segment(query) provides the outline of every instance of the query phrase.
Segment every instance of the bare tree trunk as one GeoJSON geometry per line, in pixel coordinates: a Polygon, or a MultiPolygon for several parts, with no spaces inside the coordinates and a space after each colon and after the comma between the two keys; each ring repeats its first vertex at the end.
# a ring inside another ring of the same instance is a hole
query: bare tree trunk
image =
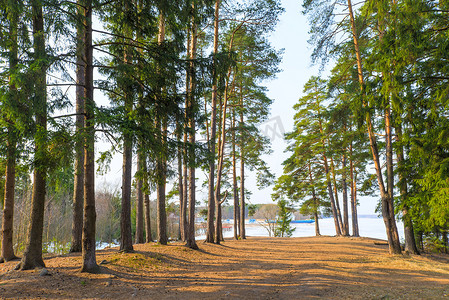
{"type": "Polygon", "coordinates": [[[393,191],[394,187],[393,157],[392,134],[391,117],[390,108],[388,107],[385,111],[385,126],[386,130],[385,134],[386,142],[386,153],[387,175],[387,194],[382,199],[382,211],[384,219],[387,229],[388,233],[387,235],[389,239],[390,250],[392,253],[401,254],[401,249],[398,232],[396,225],[394,207],[393,201],[394,197],[393,191]]]}
{"type": "MultiPolygon", "coordinates": [[[[219,244],[222,239],[222,235],[221,204],[222,204],[221,197],[221,183],[225,151],[226,137],[226,114],[228,103],[228,79],[230,78],[231,70],[230,68],[227,73],[226,82],[226,86],[224,94],[224,102],[222,106],[221,124],[220,128],[221,128],[220,138],[218,148],[219,148],[218,153],[217,181],[215,191],[215,199],[217,214],[215,228],[215,243],[219,244]]],[[[232,48],[232,39],[229,49],[230,51],[232,48]]]]}
{"type": "Polygon", "coordinates": [[[179,203],[180,207],[179,218],[179,235],[181,241],[185,241],[185,217],[184,210],[185,212],[184,201],[184,193],[183,170],[183,149],[181,145],[180,146],[182,135],[182,126],[180,122],[178,117],[176,120],[176,134],[178,142],[177,154],[178,172],[178,183],[179,203]]]}
{"type": "MultiPolygon", "coordinates": [[[[240,225],[240,238],[242,239],[246,239],[245,224],[245,198],[244,171],[244,144],[243,133],[244,121],[243,110],[241,110],[240,115],[240,126],[242,131],[241,135],[242,135],[240,142],[240,225]]],[[[243,109],[243,100],[241,104],[242,106],[243,109]]]]}
{"type": "MultiPolygon", "coordinates": [[[[384,181],[380,164],[380,155],[379,155],[377,142],[371,118],[370,110],[367,110],[365,118],[366,117],[367,128],[373,160],[375,167],[381,196],[382,206],[382,213],[386,229],[388,240],[390,253],[398,254],[402,253],[395,220],[394,218],[393,199],[391,196],[391,192],[385,189],[384,181]]],[[[348,0],[348,7],[353,37],[356,56],[358,72],[358,77],[363,98],[365,92],[365,87],[363,75],[361,56],[359,48],[357,31],[355,26],[355,22],[352,7],[351,0],[348,0]]],[[[388,139],[391,138],[391,126],[390,122],[389,111],[386,111],[385,122],[386,120],[386,135],[387,143],[389,143],[388,139]]],[[[363,99],[363,105],[366,106],[366,101],[363,99]]],[[[387,184],[389,180],[391,180],[387,174],[387,184]]],[[[389,164],[389,158],[387,156],[387,164],[389,164]]],[[[389,167],[387,165],[387,173],[392,170],[388,171],[389,167]]],[[[387,153],[390,152],[387,148],[387,153]]]]}
{"type": "Polygon", "coordinates": [[[167,234],[167,219],[166,215],[165,196],[165,172],[164,163],[158,158],[157,164],[156,168],[158,169],[158,176],[161,176],[158,179],[157,190],[157,242],[163,245],[166,245],[168,241],[167,234]]]}
{"type": "MultiPolygon", "coordinates": [[[[45,201],[46,191],[46,177],[47,163],[46,159],[47,143],[46,139],[47,121],[46,77],[46,67],[42,61],[40,63],[41,67],[36,71],[35,84],[35,99],[33,104],[35,113],[36,130],[35,137],[35,165],[33,186],[31,218],[28,232],[27,245],[21,262],[19,266],[21,270],[32,269],[38,267],[45,267],[42,257],[42,243],[45,201]]],[[[45,59],[45,46],[44,25],[42,5],[40,1],[31,0],[33,25],[34,47],[34,60],[40,60],[45,59]]]]}
{"type": "MultiPolygon", "coordinates": [[[[14,255],[13,242],[14,210],[15,184],[16,162],[17,136],[12,120],[9,121],[7,136],[7,158],[5,174],[5,186],[4,203],[2,225],[2,237],[0,262],[13,260],[18,258],[14,255]]],[[[18,18],[17,13],[13,12],[11,17],[10,15],[10,24],[9,33],[11,41],[9,60],[9,66],[11,74],[14,73],[17,65],[18,55],[17,32],[17,26],[18,18]]],[[[12,95],[16,98],[16,92],[17,90],[15,84],[11,82],[11,76],[10,81],[9,88],[12,95]]]]}
{"type": "Polygon", "coordinates": [[[145,224],[146,242],[148,243],[153,241],[151,227],[150,209],[149,188],[147,170],[147,160],[146,156],[142,158],[142,165],[144,176],[144,178],[143,182],[145,186],[144,200],[145,210],[145,224]]]}
{"type": "MultiPolygon", "coordinates": [[[[215,204],[216,215],[215,222],[215,238],[214,242],[217,244],[220,244],[221,238],[220,239],[221,233],[221,222],[222,222],[221,218],[222,214],[221,209],[221,182],[223,163],[223,155],[222,150],[224,149],[224,145],[225,127],[223,127],[225,120],[225,116],[222,115],[226,113],[223,112],[220,118],[219,134],[220,133],[218,140],[218,157],[217,176],[217,180],[215,190],[215,196],[214,194],[215,204]]],[[[220,107],[224,110],[224,105],[220,102],[220,107]]]]}
{"type": "Polygon", "coordinates": [[[312,187],[312,196],[314,204],[314,212],[315,228],[315,232],[316,236],[320,236],[319,221],[318,210],[319,206],[318,199],[317,200],[315,189],[313,185],[313,181],[312,172],[310,164],[308,164],[309,174],[310,183],[312,187]]]}
{"type": "Polygon", "coordinates": [[[332,157],[330,158],[331,162],[331,169],[332,179],[334,194],[336,212],[337,212],[338,221],[340,228],[340,233],[341,231],[343,236],[343,223],[342,219],[340,206],[339,201],[337,186],[336,175],[335,167],[333,158],[332,157]]]}
{"type": "MultiPolygon", "coordinates": [[[[137,180],[136,189],[136,225],[135,244],[145,243],[144,234],[144,199],[143,184],[142,173],[137,180]]],[[[143,165],[145,162],[143,158],[143,154],[139,150],[137,161],[137,168],[138,172],[143,173],[143,165]]]]}
{"type": "MultiPolygon", "coordinates": [[[[405,250],[413,254],[419,255],[420,253],[416,245],[415,237],[412,219],[409,213],[408,205],[405,203],[408,195],[407,187],[407,183],[406,179],[404,175],[404,170],[399,170],[399,185],[401,197],[402,203],[403,201],[402,207],[404,227],[405,246],[405,250]]],[[[402,144],[397,146],[396,153],[399,167],[403,166],[404,162],[404,152],[402,144]]],[[[402,141],[402,125],[398,123],[395,127],[398,139],[401,144],[402,141]]]]}
{"type": "Polygon", "coordinates": [[[342,177],[342,181],[343,201],[343,222],[342,227],[343,235],[345,236],[349,236],[349,226],[348,205],[348,197],[347,188],[346,167],[346,156],[347,155],[343,154],[342,161],[342,166],[343,170],[342,177]]]}
{"type": "Polygon", "coordinates": [[[94,110],[95,104],[93,96],[93,57],[92,34],[92,0],[86,0],[83,2],[85,9],[84,23],[86,29],[84,38],[86,65],[85,74],[85,108],[84,112],[85,116],[85,142],[84,151],[85,155],[84,162],[84,209],[83,228],[82,247],[83,265],[81,271],[84,272],[94,273],[99,272],[99,267],[96,262],[96,239],[95,241],[96,225],[95,194],[95,151],[94,147],[95,139],[95,119],[94,110]]]}
{"type": "MultiPolygon", "coordinates": [[[[147,175],[145,171],[146,163],[146,156],[143,144],[144,140],[144,136],[138,136],[137,147],[137,171],[136,194],[136,222],[135,243],[145,243],[146,239],[144,235],[145,223],[146,215],[145,190],[147,187],[145,183],[145,179],[147,175]]],[[[138,104],[137,109],[137,114],[141,110],[143,110],[143,84],[139,84],[137,91],[138,104]]],[[[143,68],[144,63],[141,57],[143,54],[143,49],[138,49],[139,54],[137,57],[137,64],[138,68],[143,68]]],[[[134,3],[139,14],[143,11],[143,1],[135,0],[134,3]]],[[[143,41],[142,33],[140,30],[136,30],[136,39],[139,43],[143,41]]],[[[141,22],[141,18],[138,18],[137,22],[141,22]]]]}
{"type": "MultiPolygon", "coordinates": [[[[183,221],[184,227],[184,240],[182,241],[186,241],[188,233],[189,227],[188,223],[189,221],[187,216],[188,206],[188,188],[189,190],[188,181],[188,163],[187,165],[188,157],[187,145],[188,137],[188,133],[187,130],[184,134],[184,148],[183,153],[184,151],[183,170],[183,209],[182,214],[184,222],[183,221]]],[[[186,102],[186,109],[188,105],[186,102]]],[[[186,125],[186,129],[188,127],[187,123],[186,125]]]]}
{"type": "Polygon", "coordinates": [[[211,112],[211,131],[209,143],[209,150],[211,155],[209,163],[209,183],[208,206],[207,227],[206,242],[213,243],[214,241],[214,232],[215,204],[216,206],[215,199],[214,189],[215,183],[215,151],[216,135],[217,103],[218,87],[217,83],[218,81],[216,67],[217,69],[217,63],[216,54],[218,53],[219,33],[219,16],[220,0],[216,0],[215,4],[214,27],[214,38],[213,51],[214,55],[213,64],[213,78],[211,112]]]}
{"type": "MultiPolygon", "coordinates": [[[[132,173],[132,148],[133,150],[132,134],[126,128],[123,134],[123,167],[122,180],[121,223],[120,251],[129,252],[133,251],[133,246],[131,224],[131,195],[132,173]]],[[[133,107],[133,98],[129,87],[125,83],[124,90],[125,111],[128,116],[132,113],[133,107]]],[[[124,53],[124,60],[125,64],[132,64],[132,50],[130,46],[125,46],[124,53]]],[[[127,38],[132,36],[131,30],[129,25],[125,24],[124,27],[124,33],[127,38]]],[[[124,10],[129,12],[129,3],[125,2],[124,10]]]]}
{"type": "Polygon", "coordinates": [[[14,208],[15,186],[16,155],[16,135],[15,130],[11,124],[8,128],[7,153],[7,161],[5,175],[5,187],[4,202],[2,226],[2,238],[1,247],[2,245],[0,262],[13,260],[17,258],[14,253],[13,244],[13,226],[14,208]]]}
{"type": "Polygon", "coordinates": [[[146,238],[145,236],[146,243],[152,242],[153,241],[151,229],[151,225],[150,208],[150,201],[149,196],[146,192],[144,195],[145,213],[145,230],[146,238]]]}
{"type": "MultiPolygon", "coordinates": [[[[159,152],[156,163],[157,173],[157,242],[163,245],[166,245],[168,241],[167,232],[167,223],[165,198],[166,182],[166,171],[165,162],[166,158],[165,151],[166,144],[165,143],[165,124],[164,117],[162,117],[162,110],[160,107],[156,118],[157,130],[159,130],[160,144],[161,149],[159,152]]],[[[163,45],[165,38],[165,18],[162,11],[159,16],[159,22],[158,45],[163,45]]],[[[158,87],[158,91],[162,97],[163,87],[158,87]]],[[[157,99],[160,103],[163,99],[157,99]]]]}
{"type": "MultiPolygon", "coordinates": [[[[190,131],[189,140],[190,144],[188,164],[189,164],[189,216],[188,233],[186,239],[186,246],[192,249],[198,249],[195,238],[195,209],[196,203],[195,162],[195,152],[194,150],[195,142],[195,90],[196,80],[194,59],[196,59],[197,35],[197,27],[195,18],[192,16],[192,25],[190,53],[189,80],[190,84],[189,89],[188,114],[189,127],[190,131]]],[[[194,4],[192,4],[192,9],[195,10],[194,4]]]]}
{"type": "Polygon", "coordinates": [[[235,115],[235,110],[233,111],[232,126],[232,155],[233,177],[233,188],[234,210],[234,226],[233,224],[234,232],[234,239],[238,240],[239,236],[239,231],[238,233],[239,225],[239,204],[238,193],[237,178],[237,174],[236,145],[236,141],[235,132],[236,128],[235,126],[236,122],[235,115]]]}
{"type": "Polygon", "coordinates": [[[323,154],[324,169],[326,174],[326,177],[328,192],[331,204],[332,213],[333,215],[336,232],[336,236],[341,236],[341,229],[337,213],[334,196],[332,188],[332,184],[330,176],[329,168],[327,159],[326,155],[323,154]]]}
{"type": "MultiPolygon", "coordinates": [[[[185,109],[185,119],[183,139],[183,178],[182,176],[183,184],[183,194],[182,198],[183,200],[183,204],[181,207],[181,218],[183,221],[183,226],[184,230],[181,234],[182,238],[182,241],[186,241],[188,233],[188,220],[187,216],[188,202],[188,169],[187,165],[188,157],[187,145],[188,139],[188,124],[187,124],[189,116],[188,115],[190,81],[190,68],[191,67],[187,66],[186,79],[186,86],[185,109]]],[[[190,58],[191,34],[190,28],[187,33],[187,57],[190,58]]]]}
{"type": "Polygon", "coordinates": [[[351,141],[350,148],[350,166],[351,188],[351,202],[352,224],[352,236],[357,237],[359,237],[358,216],[357,218],[357,194],[356,177],[354,173],[353,154],[352,143],[351,141]]]}
{"type": "MultiPolygon", "coordinates": [[[[85,57],[83,52],[84,48],[83,40],[85,28],[80,22],[77,26],[77,39],[76,43],[77,51],[77,63],[76,78],[77,82],[76,91],[76,129],[75,152],[75,162],[74,171],[75,175],[74,180],[73,209],[72,235],[70,252],[82,252],[83,209],[84,195],[84,163],[83,134],[84,124],[85,90],[85,57]]],[[[82,18],[82,9],[80,5],[76,13],[82,18]]],[[[81,0],[77,1],[81,4],[81,0]]]]}
{"type": "MultiPolygon", "coordinates": [[[[336,231],[336,236],[341,236],[341,215],[339,214],[338,201],[338,197],[335,201],[332,185],[332,181],[327,157],[324,151],[322,155],[324,170],[326,175],[326,179],[329,197],[330,198],[332,214],[334,219],[334,223],[336,231]]],[[[321,140],[323,148],[326,147],[325,135],[321,120],[320,119],[319,126],[320,132],[322,136],[321,140]]],[[[332,164],[332,171],[333,169],[333,160],[331,160],[332,164]]],[[[335,184],[335,178],[334,176],[334,186],[335,184]]],[[[334,194],[337,195],[337,193],[334,194]]]]}

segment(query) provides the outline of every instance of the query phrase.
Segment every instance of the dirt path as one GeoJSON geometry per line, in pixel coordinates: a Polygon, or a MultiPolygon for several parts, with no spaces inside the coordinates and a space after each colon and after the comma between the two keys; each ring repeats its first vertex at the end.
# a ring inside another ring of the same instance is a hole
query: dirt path
{"type": "Polygon", "coordinates": [[[79,299],[83,298],[128,299],[236,299],[306,299],[310,298],[357,299],[440,299],[449,295],[449,256],[391,256],[387,254],[387,247],[375,245],[372,239],[358,238],[313,237],[309,238],[250,238],[244,241],[234,241],[228,240],[221,245],[199,244],[201,251],[194,251],[176,243],[169,246],[161,246],[153,244],[135,245],[136,252],[131,254],[120,254],[115,248],[98,252],[97,261],[102,263],[102,274],[83,274],[79,272],[81,255],[49,256],[45,261],[51,276],[39,276],[39,270],[29,271],[11,271],[17,262],[0,264],[0,298],[36,298],[79,299]]]}

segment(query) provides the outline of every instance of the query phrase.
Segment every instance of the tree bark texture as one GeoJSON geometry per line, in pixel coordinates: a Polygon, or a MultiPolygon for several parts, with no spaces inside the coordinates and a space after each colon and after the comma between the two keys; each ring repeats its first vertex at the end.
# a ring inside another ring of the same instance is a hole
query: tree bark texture
{"type": "MultiPolygon", "coordinates": [[[[145,243],[144,232],[144,201],[143,180],[141,175],[137,180],[136,187],[136,223],[135,244],[145,243]]],[[[137,170],[142,173],[143,168],[142,166],[146,161],[142,158],[143,154],[139,151],[137,161],[137,170]]]]}
{"type": "MultiPolygon", "coordinates": [[[[240,238],[242,239],[246,239],[245,224],[245,176],[244,178],[245,173],[244,152],[244,143],[243,132],[241,134],[240,145],[240,201],[240,238]]],[[[244,121],[243,110],[242,108],[240,114],[240,127],[242,131],[243,131],[244,123],[244,121]]],[[[243,101],[241,104],[243,109],[243,102],[243,101]]]]}
{"type": "MultiPolygon", "coordinates": [[[[10,123],[7,129],[7,154],[5,174],[5,187],[2,226],[2,236],[0,262],[13,260],[17,258],[14,253],[13,244],[14,207],[15,187],[16,160],[17,140],[17,134],[12,121],[8,120],[10,123]]],[[[18,17],[14,10],[9,17],[10,26],[9,31],[11,42],[9,60],[9,67],[12,75],[17,67],[18,59],[17,29],[18,17]]],[[[10,89],[12,95],[16,96],[17,89],[10,76],[9,90],[10,89]]]]}
{"type": "MultiPolygon", "coordinates": [[[[415,235],[412,221],[407,204],[405,204],[408,193],[406,174],[404,170],[401,169],[404,163],[404,151],[402,145],[397,145],[396,153],[399,169],[398,176],[399,174],[399,186],[401,198],[402,206],[402,217],[404,225],[405,249],[407,252],[418,255],[420,254],[416,244],[415,235]]],[[[402,125],[398,123],[395,127],[398,139],[401,143],[402,139],[402,125]]]]}
{"type": "Polygon", "coordinates": [[[327,184],[328,192],[331,204],[332,215],[333,215],[336,232],[337,237],[338,236],[342,236],[341,235],[340,225],[337,213],[333,191],[332,189],[332,185],[328,163],[326,155],[323,154],[323,163],[326,176],[326,180],[327,184]]]}
{"type": "Polygon", "coordinates": [[[352,143],[351,141],[350,148],[350,167],[351,189],[351,203],[352,225],[352,236],[357,237],[359,237],[358,219],[357,212],[357,190],[356,179],[356,175],[354,171],[354,165],[352,157],[353,156],[352,147],[352,143]]]}
{"type": "MultiPolygon", "coordinates": [[[[195,238],[195,218],[196,198],[195,165],[195,123],[195,93],[196,77],[194,60],[196,59],[197,39],[197,27],[195,18],[192,17],[191,39],[190,52],[189,78],[190,77],[188,112],[189,132],[190,130],[189,139],[190,148],[188,152],[189,178],[189,212],[188,233],[186,239],[186,246],[192,249],[198,249],[195,238]]],[[[192,3],[192,10],[196,9],[192,3]]]]}
{"type": "Polygon", "coordinates": [[[313,179],[311,166],[312,165],[308,164],[309,174],[310,183],[312,187],[312,197],[314,205],[314,212],[315,228],[315,232],[316,236],[320,236],[319,221],[319,217],[318,212],[319,202],[316,195],[315,189],[313,185],[313,179]]]}
{"type": "Polygon", "coordinates": [[[213,52],[214,56],[213,61],[213,81],[212,92],[211,115],[211,132],[209,142],[209,150],[211,155],[209,163],[209,183],[207,227],[206,238],[206,242],[213,243],[214,241],[214,234],[215,204],[215,155],[216,133],[217,106],[218,86],[218,80],[216,68],[217,68],[217,61],[216,56],[218,52],[219,36],[219,16],[220,0],[216,0],[215,4],[214,25],[214,37],[213,52]]]}
{"type": "Polygon", "coordinates": [[[144,199],[145,209],[145,226],[146,242],[148,243],[153,241],[151,225],[150,211],[150,207],[149,190],[148,192],[149,187],[148,180],[147,171],[146,156],[143,162],[144,183],[145,187],[144,199]]]}
{"type": "MultiPolygon", "coordinates": [[[[121,210],[120,225],[121,230],[120,243],[120,251],[129,252],[133,251],[133,245],[131,219],[131,196],[132,174],[132,161],[133,139],[132,135],[129,129],[125,128],[123,134],[123,154],[122,177],[122,191],[121,210]]],[[[133,98],[131,90],[130,92],[130,87],[126,84],[122,87],[124,95],[124,102],[126,118],[129,118],[133,109],[133,98]]],[[[125,46],[124,53],[124,64],[132,64],[132,48],[129,46],[125,46]]],[[[124,35],[127,37],[131,36],[131,30],[127,24],[124,24],[124,35]]],[[[125,1],[124,11],[130,11],[129,2],[125,1]]]]}
{"type": "Polygon", "coordinates": [[[332,157],[330,158],[331,162],[331,166],[332,182],[334,192],[335,206],[337,214],[339,226],[340,226],[340,231],[342,234],[343,236],[343,224],[340,206],[339,201],[337,185],[336,177],[336,173],[334,161],[332,157]]]}
{"type": "Polygon", "coordinates": [[[84,19],[86,29],[84,39],[86,64],[85,77],[85,107],[84,111],[85,119],[84,172],[84,212],[83,225],[82,248],[83,265],[81,271],[84,272],[94,273],[99,272],[99,267],[96,262],[96,241],[95,237],[96,229],[95,190],[95,151],[94,147],[95,141],[95,119],[94,110],[95,104],[93,96],[93,57],[92,34],[92,0],[84,0],[83,3],[85,8],[84,19]]]}
{"type": "MultiPolygon", "coordinates": [[[[159,142],[160,148],[156,163],[157,173],[157,242],[165,246],[168,242],[167,232],[166,199],[166,160],[165,149],[166,145],[165,140],[165,123],[163,119],[161,105],[163,100],[162,97],[163,87],[161,86],[157,88],[160,98],[155,100],[159,103],[159,110],[156,122],[157,129],[160,133],[159,138],[159,142]]],[[[158,43],[160,46],[164,43],[165,37],[165,16],[160,12],[159,19],[159,24],[158,43]]]]}
{"type": "Polygon", "coordinates": [[[28,231],[28,235],[26,248],[20,264],[20,269],[23,270],[31,269],[45,266],[42,256],[42,241],[43,231],[44,211],[46,191],[46,168],[47,161],[46,157],[47,145],[47,110],[46,87],[46,67],[44,61],[46,56],[45,45],[43,11],[41,1],[31,0],[32,12],[34,55],[34,59],[40,62],[40,67],[36,70],[34,107],[36,127],[35,140],[34,174],[32,198],[32,203],[31,218],[28,231]]]}
{"type": "Polygon", "coordinates": [[[236,147],[236,141],[235,132],[236,128],[235,126],[236,122],[235,117],[235,110],[233,111],[232,120],[232,163],[233,171],[232,169],[233,175],[233,190],[234,218],[234,226],[233,224],[234,232],[234,239],[238,240],[239,236],[239,200],[238,196],[237,175],[237,170],[236,147]]]}
{"type": "Polygon", "coordinates": [[[346,155],[344,154],[342,158],[342,166],[343,170],[342,177],[342,188],[343,208],[343,221],[342,232],[344,236],[348,236],[350,235],[349,230],[349,218],[348,213],[349,215],[348,206],[348,199],[347,186],[346,169],[347,165],[346,160],[346,155]]]}
{"type": "MultiPolygon", "coordinates": [[[[85,30],[83,24],[81,23],[77,25],[77,39],[76,46],[77,56],[76,79],[77,83],[76,90],[76,113],[77,113],[75,126],[76,126],[75,154],[74,177],[73,209],[72,232],[70,252],[82,252],[82,246],[83,214],[84,190],[84,140],[84,134],[83,133],[84,125],[85,87],[85,57],[83,39],[85,30]]],[[[81,20],[83,14],[81,6],[77,11],[77,13],[81,20]]]]}
{"type": "MultiPolygon", "coordinates": [[[[179,223],[179,233],[181,241],[185,241],[185,223],[186,219],[185,210],[184,191],[183,166],[183,149],[181,145],[179,145],[177,151],[178,174],[178,187],[179,201],[180,209],[179,218],[180,216],[179,223]]],[[[177,120],[177,138],[180,142],[182,135],[182,127],[179,120],[177,120]]]]}

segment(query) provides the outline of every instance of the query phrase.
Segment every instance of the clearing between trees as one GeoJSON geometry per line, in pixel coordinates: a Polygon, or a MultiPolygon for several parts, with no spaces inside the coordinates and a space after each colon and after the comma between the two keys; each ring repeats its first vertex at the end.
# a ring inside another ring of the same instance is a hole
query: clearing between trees
{"type": "Polygon", "coordinates": [[[12,270],[18,261],[0,265],[0,298],[50,298],[54,299],[83,298],[128,299],[132,297],[144,299],[156,298],[173,299],[291,299],[326,298],[377,299],[439,299],[449,294],[449,255],[426,254],[421,256],[389,255],[387,246],[374,244],[380,240],[366,238],[324,237],[278,238],[252,237],[246,240],[227,240],[220,245],[199,243],[200,251],[190,249],[177,242],[164,247],[153,243],[135,245],[135,253],[119,253],[116,248],[97,251],[97,259],[101,264],[102,274],[79,273],[82,261],[80,253],[60,256],[49,256],[44,259],[50,276],[40,276],[41,270],[19,271],[12,270]]]}

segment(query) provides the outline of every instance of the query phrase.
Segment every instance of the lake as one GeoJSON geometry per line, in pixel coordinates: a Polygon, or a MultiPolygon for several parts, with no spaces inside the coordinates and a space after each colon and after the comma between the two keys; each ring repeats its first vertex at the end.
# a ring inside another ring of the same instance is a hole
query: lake
{"type": "MultiPolygon", "coordinates": [[[[385,227],[383,219],[373,215],[366,216],[362,216],[358,218],[360,236],[375,238],[386,240],[387,239],[385,227]]],[[[295,228],[292,237],[300,237],[315,236],[315,224],[301,223],[290,224],[295,228]]],[[[327,235],[332,236],[336,234],[334,222],[333,218],[324,218],[319,220],[320,231],[321,235],[327,235]]],[[[257,224],[248,224],[246,227],[246,236],[269,236],[267,229],[261,225],[256,223],[257,224]]],[[[400,238],[402,242],[404,235],[403,223],[397,221],[397,225],[400,238]]],[[[233,237],[233,228],[224,231],[224,237],[233,237]]],[[[204,240],[206,236],[203,235],[197,236],[197,240],[204,240]]],[[[223,226],[230,225],[232,226],[232,220],[223,223],[223,226]]],[[[350,225],[350,233],[352,233],[352,222],[350,217],[349,221],[350,225]]]]}

